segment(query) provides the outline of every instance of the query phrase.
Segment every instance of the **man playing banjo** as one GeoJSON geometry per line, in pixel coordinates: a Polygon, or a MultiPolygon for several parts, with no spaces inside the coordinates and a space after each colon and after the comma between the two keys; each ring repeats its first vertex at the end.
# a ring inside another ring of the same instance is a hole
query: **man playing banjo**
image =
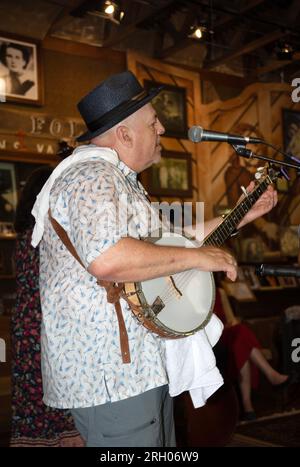
{"type": "MultiPolygon", "coordinates": [[[[137,180],[137,174],[161,159],[160,136],[165,132],[150,102],[159,92],[159,88],[146,92],[132,73],[127,71],[110,77],[94,89],[79,102],[78,107],[88,129],[77,141],[91,141],[75,149],[72,155],[59,164],[40,193],[33,211],[36,221],[32,242],[35,247],[40,241],[40,284],[43,315],[42,338],[42,366],[45,404],[54,407],[71,409],[77,427],[88,446],[175,446],[172,400],[168,390],[169,377],[166,365],[166,339],[142,325],[132,312],[125,300],[121,299],[121,308],[112,295],[120,289],[108,285],[115,283],[137,283],[189,271],[224,271],[231,280],[236,280],[237,262],[231,254],[220,248],[208,245],[197,248],[178,246],[159,245],[141,240],[155,228],[159,228],[161,222],[157,213],[152,207],[141,184],[137,180]]],[[[240,222],[239,227],[268,212],[277,202],[277,193],[270,186],[240,222]]],[[[223,219],[217,218],[205,223],[205,236],[216,228],[223,219]]]]}

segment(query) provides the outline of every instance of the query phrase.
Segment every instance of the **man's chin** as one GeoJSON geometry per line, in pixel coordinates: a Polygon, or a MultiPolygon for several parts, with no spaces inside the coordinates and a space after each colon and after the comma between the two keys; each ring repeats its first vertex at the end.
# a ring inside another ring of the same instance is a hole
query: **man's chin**
{"type": "Polygon", "coordinates": [[[161,160],[162,154],[161,156],[162,148],[163,147],[159,146],[156,151],[154,161],[155,164],[159,163],[161,160]]]}
{"type": "Polygon", "coordinates": [[[161,154],[160,154],[156,156],[153,162],[153,164],[159,164],[161,161],[161,154]]]}

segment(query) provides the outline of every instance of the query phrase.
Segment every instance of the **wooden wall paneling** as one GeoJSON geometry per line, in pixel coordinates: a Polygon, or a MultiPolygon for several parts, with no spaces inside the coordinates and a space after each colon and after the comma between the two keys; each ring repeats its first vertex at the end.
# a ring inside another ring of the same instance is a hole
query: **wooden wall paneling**
{"type": "MultiPolygon", "coordinates": [[[[209,118],[210,116],[209,128],[228,133],[235,133],[248,134],[249,131],[245,132],[248,127],[247,122],[252,121],[257,121],[257,100],[256,96],[251,94],[244,99],[238,98],[228,101],[220,103],[219,107],[212,106],[209,110],[209,118]]],[[[234,154],[234,151],[231,146],[223,143],[210,143],[212,174],[211,182],[212,190],[212,205],[223,207],[229,206],[226,194],[226,188],[224,180],[224,172],[227,168],[231,159],[234,154]]],[[[211,211],[211,215],[216,214],[216,209],[211,211]]]]}
{"type": "Polygon", "coordinates": [[[104,62],[113,62],[122,67],[125,68],[126,60],[126,53],[121,51],[114,50],[110,48],[104,47],[97,47],[90,45],[86,44],[62,39],[49,36],[46,36],[42,42],[42,49],[49,50],[59,52],[70,55],[74,55],[84,57],[88,57],[101,60],[104,62]]]}
{"type": "MultiPolygon", "coordinates": [[[[275,93],[271,92],[271,115],[272,137],[272,141],[274,145],[279,146],[283,145],[283,134],[282,109],[285,108],[296,109],[298,104],[292,103],[290,93],[286,90],[285,92],[283,91],[275,93]]],[[[299,109],[299,103],[298,106],[299,109]]]]}
{"type": "MultiPolygon", "coordinates": [[[[212,209],[211,188],[212,169],[210,153],[210,143],[203,144],[195,144],[195,148],[197,160],[197,171],[198,193],[198,200],[204,202],[204,213],[205,219],[211,218],[212,209]]],[[[199,93],[197,87],[195,90],[196,94],[195,99],[195,124],[205,128],[203,129],[209,128],[209,117],[204,104],[203,106],[200,90],[200,79],[199,82],[199,93]]]]}
{"type": "MultiPolygon", "coordinates": [[[[202,106],[202,113],[206,114],[207,128],[218,131],[245,134],[246,135],[255,134],[276,145],[283,148],[282,131],[282,108],[300,108],[299,104],[294,104],[291,99],[291,88],[288,84],[276,83],[269,84],[263,83],[256,83],[249,86],[237,97],[224,102],[219,100],[209,104],[202,106]]],[[[226,198],[225,193],[224,172],[228,166],[229,160],[234,152],[229,145],[214,143],[205,143],[211,155],[211,178],[210,182],[212,189],[210,193],[212,197],[211,206],[216,203],[224,204],[226,198]]],[[[270,155],[273,153],[264,146],[259,148],[254,148],[258,153],[263,150],[262,154],[270,155]]],[[[240,160],[242,165],[249,164],[249,161],[240,160]]]]}
{"type": "MultiPolygon", "coordinates": [[[[257,112],[254,120],[249,119],[250,124],[257,130],[254,134],[256,133],[256,136],[261,138],[266,141],[272,143],[272,124],[271,120],[270,115],[266,115],[266,109],[270,112],[271,108],[271,96],[269,90],[263,89],[258,89],[257,96],[257,112]]],[[[248,145],[249,148],[253,150],[253,152],[264,156],[272,156],[272,149],[264,145],[248,145]]],[[[263,166],[265,165],[263,161],[258,161],[253,167],[263,166]]]]}

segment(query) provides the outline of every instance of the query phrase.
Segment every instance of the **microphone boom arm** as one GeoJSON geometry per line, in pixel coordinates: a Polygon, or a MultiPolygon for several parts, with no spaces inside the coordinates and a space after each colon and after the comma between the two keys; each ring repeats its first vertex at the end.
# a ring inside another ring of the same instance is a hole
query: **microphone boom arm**
{"type": "MultiPolygon", "coordinates": [[[[265,161],[269,163],[276,164],[282,166],[284,166],[296,169],[300,172],[300,164],[296,164],[283,161],[281,161],[268,157],[261,155],[255,153],[249,149],[248,150],[244,144],[231,144],[231,145],[238,155],[249,159],[257,159],[265,161]]],[[[262,143],[272,147],[269,143],[265,142],[262,143]]]]}

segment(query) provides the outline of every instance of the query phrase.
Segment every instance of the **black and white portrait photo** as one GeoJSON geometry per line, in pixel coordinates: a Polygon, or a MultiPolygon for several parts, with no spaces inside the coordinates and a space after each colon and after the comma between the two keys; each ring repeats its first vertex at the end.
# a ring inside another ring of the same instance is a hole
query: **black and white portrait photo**
{"type": "Polygon", "coordinates": [[[2,97],[2,101],[16,101],[23,102],[38,103],[40,96],[40,89],[37,47],[35,43],[13,39],[6,37],[0,37],[0,93],[2,97]]]}

